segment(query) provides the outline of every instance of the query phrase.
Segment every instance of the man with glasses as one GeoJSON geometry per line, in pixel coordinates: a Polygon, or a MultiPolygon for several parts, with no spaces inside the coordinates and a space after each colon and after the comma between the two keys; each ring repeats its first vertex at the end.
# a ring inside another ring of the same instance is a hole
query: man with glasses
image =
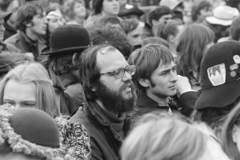
{"type": "Polygon", "coordinates": [[[132,75],[134,75],[136,69],[134,65],[129,65],[122,54],[118,50],[111,46],[107,45],[97,45],[89,48],[84,51],[80,59],[82,61],[78,64],[81,64],[80,75],[87,102],[84,106],[77,111],[70,120],[70,121],[83,124],[86,128],[91,137],[91,159],[98,160],[120,160],[119,151],[120,147],[131,126],[131,122],[128,115],[133,111],[136,100],[136,95],[134,86],[132,80],[132,75]]]}
{"type": "Polygon", "coordinates": [[[172,56],[169,49],[164,46],[157,44],[149,44],[138,50],[133,53],[128,60],[130,64],[136,65],[136,73],[133,77],[134,83],[138,89],[139,93],[137,102],[138,112],[134,115],[134,120],[136,120],[143,115],[155,111],[166,111],[170,113],[175,112],[180,112],[187,116],[189,116],[192,110],[195,101],[197,97],[197,93],[192,92],[191,87],[186,77],[182,77],[177,75],[176,69],[176,65],[172,56]],[[179,97],[179,99],[175,99],[176,97],[172,98],[177,94],[179,97]],[[189,94],[182,94],[184,93],[191,93],[189,94]],[[180,102],[176,101],[180,99],[180,102]]]}

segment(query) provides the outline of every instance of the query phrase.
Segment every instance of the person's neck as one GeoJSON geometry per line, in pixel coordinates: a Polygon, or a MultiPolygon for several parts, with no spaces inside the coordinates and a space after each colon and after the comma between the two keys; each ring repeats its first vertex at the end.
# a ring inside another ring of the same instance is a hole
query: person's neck
{"type": "Polygon", "coordinates": [[[169,48],[171,52],[171,54],[172,54],[174,58],[178,56],[177,55],[176,48],[173,44],[169,43],[169,48]]]}
{"type": "Polygon", "coordinates": [[[153,35],[154,37],[158,37],[158,27],[157,27],[153,25],[152,27],[153,35]]]}
{"type": "Polygon", "coordinates": [[[34,41],[37,41],[38,40],[38,36],[35,34],[30,31],[32,30],[27,29],[26,30],[25,35],[26,33],[27,37],[34,41]]]}
{"type": "Polygon", "coordinates": [[[66,87],[71,84],[75,83],[76,82],[76,78],[70,73],[66,74],[58,75],[59,79],[60,79],[63,86],[66,87]]]}
{"type": "Polygon", "coordinates": [[[105,13],[107,12],[101,12],[101,14],[103,17],[108,16],[114,16],[116,15],[112,15],[105,13]]]}
{"type": "Polygon", "coordinates": [[[112,114],[113,116],[118,117],[119,114],[118,113],[114,113],[107,110],[105,108],[102,102],[100,101],[102,100],[96,99],[96,103],[104,110],[112,114]]]}
{"type": "Polygon", "coordinates": [[[75,16],[75,20],[76,20],[78,24],[83,25],[84,21],[84,18],[75,16]]]}
{"type": "Polygon", "coordinates": [[[152,93],[148,91],[147,91],[146,95],[152,99],[156,102],[161,106],[168,106],[168,100],[169,102],[168,96],[160,96],[162,97],[158,96],[157,96],[152,93]]]}

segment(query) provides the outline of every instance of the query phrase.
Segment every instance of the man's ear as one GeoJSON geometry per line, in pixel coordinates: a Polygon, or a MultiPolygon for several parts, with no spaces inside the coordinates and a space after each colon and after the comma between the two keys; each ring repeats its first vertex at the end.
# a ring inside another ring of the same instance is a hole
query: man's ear
{"type": "Polygon", "coordinates": [[[234,124],[232,131],[232,138],[234,143],[237,143],[237,138],[238,130],[239,128],[235,125],[234,124]]]}
{"type": "Polygon", "coordinates": [[[175,39],[176,38],[172,35],[171,34],[168,38],[168,42],[173,43],[174,43],[175,39]]]}
{"type": "Polygon", "coordinates": [[[148,79],[139,79],[138,81],[140,85],[146,88],[150,86],[150,83],[148,79]]]}
{"type": "Polygon", "coordinates": [[[98,88],[98,86],[95,82],[95,84],[91,85],[91,90],[94,92],[96,92],[98,88]]]}

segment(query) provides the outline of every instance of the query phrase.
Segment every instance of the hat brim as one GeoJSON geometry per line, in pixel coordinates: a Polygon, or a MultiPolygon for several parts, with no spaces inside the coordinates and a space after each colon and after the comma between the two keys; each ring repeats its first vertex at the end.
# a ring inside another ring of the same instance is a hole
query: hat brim
{"type": "Polygon", "coordinates": [[[236,100],[240,95],[240,81],[238,80],[239,81],[234,81],[227,84],[222,85],[214,87],[207,89],[203,89],[200,94],[196,102],[194,107],[195,109],[212,108],[221,108],[233,103],[233,102],[237,101],[236,100]]]}
{"type": "Polygon", "coordinates": [[[87,46],[83,46],[79,47],[76,47],[66,48],[54,51],[45,52],[45,54],[43,51],[42,55],[51,55],[60,54],[72,52],[77,52],[85,50],[85,49],[89,47],[87,46]]]}
{"type": "Polygon", "coordinates": [[[226,26],[230,26],[232,24],[233,20],[225,20],[219,19],[215,17],[207,17],[206,20],[208,23],[218,25],[226,26]]]}

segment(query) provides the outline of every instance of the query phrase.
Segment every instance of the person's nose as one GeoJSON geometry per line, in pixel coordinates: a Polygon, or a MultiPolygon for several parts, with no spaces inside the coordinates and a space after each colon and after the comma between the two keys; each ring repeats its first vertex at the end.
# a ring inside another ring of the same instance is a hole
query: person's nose
{"type": "Polygon", "coordinates": [[[129,74],[126,70],[122,79],[124,81],[132,80],[132,76],[130,74],[130,72],[129,74]]]}
{"type": "Polygon", "coordinates": [[[172,70],[171,73],[171,82],[176,83],[178,80],[176,70],[172,70]]]}

